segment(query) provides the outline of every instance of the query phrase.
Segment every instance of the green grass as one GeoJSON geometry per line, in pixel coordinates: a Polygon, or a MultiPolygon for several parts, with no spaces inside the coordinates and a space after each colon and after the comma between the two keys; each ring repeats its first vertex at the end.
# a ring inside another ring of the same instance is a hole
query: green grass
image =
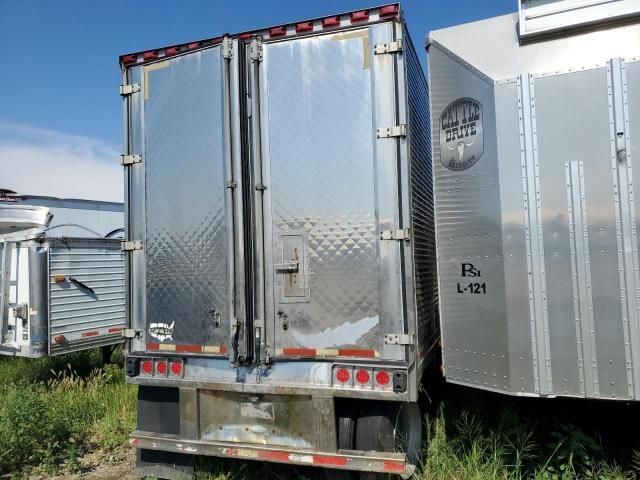
{"type": "Polygon", "coordinates": [[[128,433],[135,427],[135,408],[136,400],[135,387],[125,384],[122,368],[116,365],[108,365],[103,369],[98,368],[99,360],[95,352],[36,360],[4,359],[0,362],[0,456],[0,473],[26,472],[35,468],[46,472],[77,471],[79,458],[91,448],[112,449],[125,444],[128,433]]]}
{"type": "MultiPolygon", "coordinates": [[[[435,417],[425,421],[426,438],[422,458],[422,467],[416,475],[417,480],[468,480],[483,479],[512,480],[633,479],[640,470],[640,455],[634,458],[628,445],[623,449],[605,447],[597,434],[586,432],[561,415],[562,422],[553,419],[545,408],[552,403],[533,404],[531,411],[520,411],[521,401],[496,403],[496,398],[462,389],[448,393],[435,417]]],[[[107,452],[125,446],[128,434],[135,428],[136,388],[125,384],[121,365],[109,365],[101,369],[98,352],[85,352],[66,356],[35,360],[0,359],[0,475],[24,476],[33,471],[60,473],[78,471],[80,458],[89,451],[107,452]]],[[[319,471],[266,463],[233,461],[201,457],[197,461],[196,480],[228,480],[285,478],[323,478],[319,471]]]]}
{"type": "Polygon", "coordinates": [[[484,423],[464,411],[453,422],[442,412],[428,424],[428,437],[423,455],[423,469],[416,477],[422,480],[460,479],[486,479],[519,480],[525,478],[545,480],[598,479],[634,479],[636,475],[633,469],[621,467],[611,460],[606,461],[600,444],[576,427],[569,425],[559,425],[557,431],[540,434],[525,420],[507,411],[495,430],[488,429],[484,423]]]}

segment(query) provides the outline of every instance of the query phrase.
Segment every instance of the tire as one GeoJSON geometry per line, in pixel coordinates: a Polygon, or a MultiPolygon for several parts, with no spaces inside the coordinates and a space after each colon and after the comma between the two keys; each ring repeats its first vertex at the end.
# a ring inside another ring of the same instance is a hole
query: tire
{"type": "MultiPolygon", "coordinates": [[[[338,449],[354,450],[355,445],[355,438],[356,422],[355,415],[350,413],[346,413],[338,418],[338,449]]],[[[356,472],[347,470],[329,469],[325,469],[325,476],[326,480],[356,480],[357,476],[356,472]]]]}
{"type": "MultiPolygon", "coordinates": [[[[361,410],[357,420],[355,440],[355,449],[365,451],[392,452],[404,452],[411,463],[418,466],[420,459],[420,454],[422,443],[422,419],[418,405],[414,403],[371,402],[365,405],[361,410]]],[[[389,478],[390,475],[365,472],[360,472],[360,480],[376,480],[389,478]]]]}

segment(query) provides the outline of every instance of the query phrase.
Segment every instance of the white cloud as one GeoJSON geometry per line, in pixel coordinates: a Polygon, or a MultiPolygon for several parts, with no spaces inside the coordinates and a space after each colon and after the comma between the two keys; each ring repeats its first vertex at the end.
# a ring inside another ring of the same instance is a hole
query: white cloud
{"type": "Polygon", "coordinates": [[[0,188],[8,188],[21,194],[42,195],[64,198],[76,198],[123,202],[123,169],[119,163],[119,151],[115,145],[93,138],[67,134],[62,132],[9,122],[0,120],[0,188]]]}

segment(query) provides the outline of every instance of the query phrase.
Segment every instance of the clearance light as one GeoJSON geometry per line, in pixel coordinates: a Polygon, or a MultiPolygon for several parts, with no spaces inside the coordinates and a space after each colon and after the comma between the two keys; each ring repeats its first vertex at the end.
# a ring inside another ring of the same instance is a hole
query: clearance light
{"type": "Polygon", "coordinates": [[[322,24],[324,28],[332,27],[336,27],[340,25],[340,18],[336,16],[332,17],[328,17],[324,19],[323,18],[322,24]]]}
{"type": "Polygon", "coordinates": [[[144,360],[142,363],[142,372],[146,375],[152,375],[153,371],[153,362],[150,360],[144,360]]]}
{"type": "Polygon", "coordinates": [[[303,32],[312,31],[313,29],[313,23],[311,22],[303,22],[296,24],[296,32],[303,32]]]}
{"type": "Polygon", "coordinates": [[[63,275],[55,275],[53,278],[54,282],[57,283],[63,283],[66,281],[66,277],[63,275]]]}
{"type": "Polygon", "coordinates": [[[365,11],[359,11],[351,13],[351,20],[352,22],[356,22],[368,20],[369,16],[369,14],[367,10],[363,10],[365,11]]]}

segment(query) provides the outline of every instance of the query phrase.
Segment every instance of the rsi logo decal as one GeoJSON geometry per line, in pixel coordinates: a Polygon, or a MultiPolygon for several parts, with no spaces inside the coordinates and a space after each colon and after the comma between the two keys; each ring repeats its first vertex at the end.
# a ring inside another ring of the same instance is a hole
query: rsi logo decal
{"type": "Polygon", "coordinates": [[[441,163],[447,168],[454,171],[466,170],[478,162],[484,153],[483,130],[483,115],[481,103],[471,98],[461,98],[453,102],[446,107],[440,117],[440,139],[441,163]]]}

